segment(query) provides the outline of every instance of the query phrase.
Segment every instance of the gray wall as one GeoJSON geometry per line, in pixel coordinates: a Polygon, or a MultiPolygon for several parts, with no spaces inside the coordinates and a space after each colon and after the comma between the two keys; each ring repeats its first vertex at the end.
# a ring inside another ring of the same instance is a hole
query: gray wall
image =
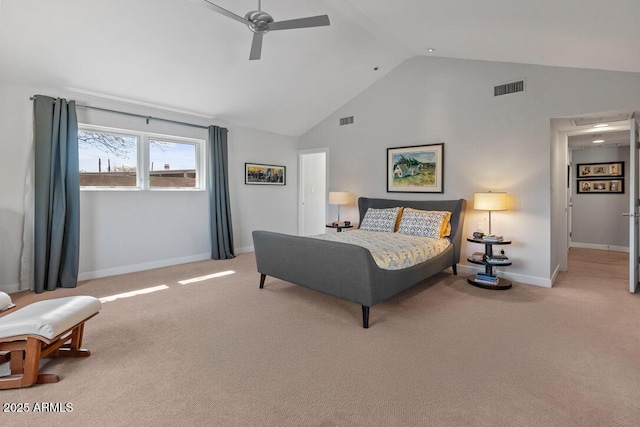
{"type": "MultiPolygon", "coordinates": [[[[566,234],[552,233],[551,212],[564,212],[560,197],[552,203],[552,190],[562,182],[566,189],[566,160],[552,162],[553,152],[563,150],[552,141],[551,118],[627,108],[640,109],[640,74],[428,57],[420,56],[408,60],[338,110],[301,138],[301,148],[330,147],[330,189],[349,188],[358,196],[391,197],[402,199],[441,199],[464,198],[472,202],[474,191],[507,191],[511,198],[509,211],[493,213],[493,231],[511,238],[514,243],[506,249],[514,265],[503,270],[504,276],[520,282],[549,286],[559,261],[551,251],[552,245],[561,246],[555,239],[566,239],[566,234]],[[444,194],[386,193],[386,148],[445,142],[444,194]],[[493,98],[493,85],[526,78],[526,92],[493,98]],[[339,118],[354,115],[355,124],[339,127],[339,118]]],[[[469,236],[479,222],[486,224],[486,213],[473,210],[470,202],[464,233],[469,236]]],[[[462,250],[465,255],[480,250],[477,246],[465,242],[462,250]]],[[[344,219],[358,220],[353,207],[344,219]]],[[[462,270],[475,271],[471,265],[461,265],[462,270]]]]}
{"type": "Polygon", "coordinates": [[[621,146],[619,147],[609,147],[576,149],[572,151],[572,161],[573,167],[572,178],[572,246],[590,247],[605,249],[628,249],[629,243],[629,222],[627,217],[623,217],[621,213],[629,211],[629,196],[625,188],[625,194],[593,194],[577,193],[576,176],[577,165],[581,163],[592,163],[621,161],[625,163],[625,186],[629,180],[628,168],[630,155],[630,146],[621,146]]]}
{"type": "MultiPolygon", "coordinates": [[[[35,94],[66,97],[79,103],[205,125],[218,124],[229,128],[229,168],[231,203],[235,246],[238,252],[252,251],[251,230],[262,228],[295,234],[297,230],[297,138],[237,127],[230,124],[91,97],[43,87],[33,87],[0,81],[0,209],[0,290],[10,292],[18,290],[25,209],[25,180],[31,144],[32,103],[28,98],[35,94]],[[288,177],[286,186],[244,185],[244,162],[286,165],[288,177]]],[[[208,194],[204,192],[154,191],[82,191],[81,195],[80,278],[97,277],[209,258],[210,247],[208,194]]],[[[151,121],[147,126],[145,121],[122,116],[78,109],[79,120],[84,123],[128,129],[140,129],[157,133],[206,139],[206,130],[151,121]]]]}

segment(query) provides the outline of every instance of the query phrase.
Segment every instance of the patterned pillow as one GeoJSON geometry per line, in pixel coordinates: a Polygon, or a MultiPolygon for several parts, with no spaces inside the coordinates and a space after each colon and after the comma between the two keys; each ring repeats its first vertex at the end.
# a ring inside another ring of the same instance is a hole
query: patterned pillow
{"type": "Polygon", "coordinates": [[[427,237],[440,238],[444,237],[450,234],[450,224],[451,212],[447,211],[428,211],[409,208],[405,208],[403,214],[398,231],[403,234],[427,237]]]}
{"type": "Polygon", "coordinates": [[[376,209],[372,208],[368,208],[359,229],[366,231],[387,232],[394,232],[397,217],[400,209],[398,206],[394,208],[376,209]]]}

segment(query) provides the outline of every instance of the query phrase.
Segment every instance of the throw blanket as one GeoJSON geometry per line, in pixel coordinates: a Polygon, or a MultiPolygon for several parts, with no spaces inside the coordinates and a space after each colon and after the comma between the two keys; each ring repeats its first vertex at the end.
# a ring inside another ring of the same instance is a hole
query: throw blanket
{"type": "Polygon", "coordinates": [[[407,268],[425,261],[436,256],[446,249],[452,243],[444,237],[440,239],[407,235],[398,233],[379,232],[359,230],[345,232],[321,234],[309,237],[357,245],[369,249],[378,267],[387,270],[397,270],[407,268]]]}

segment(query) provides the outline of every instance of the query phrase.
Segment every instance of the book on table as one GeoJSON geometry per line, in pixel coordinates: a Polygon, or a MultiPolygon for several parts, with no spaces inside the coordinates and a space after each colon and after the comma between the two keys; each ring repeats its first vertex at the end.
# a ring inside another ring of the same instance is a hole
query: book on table
{"type": "Polygon", "coordinates": [[[487,262],[498,264],[505,264],[510,263],[510,262],[509,258],[505,255],[497,254],[498,255],[487,256],[486,259],[487,262]]]}
{"type": "Polygon", "coordinates": [[[490,285],[497,285],[499,282],[499,277],[492,275],[485,274],[481,273],[477,273],[475,278],[475,282],[490,285]]]}
{"type": "Polygon", "coordinates": [[[490,234],[492,235],[485,235],[481,240],[493,242],[498,242],[503,241],[503,236],[490,234]]]}

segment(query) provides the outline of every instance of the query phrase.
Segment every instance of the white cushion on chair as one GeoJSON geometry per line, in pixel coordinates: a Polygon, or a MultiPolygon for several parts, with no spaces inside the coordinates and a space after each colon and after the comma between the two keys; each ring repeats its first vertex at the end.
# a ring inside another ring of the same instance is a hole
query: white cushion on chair
{"type": "Polygon", "coordinates": [[[51,339],[97,313],[101,308],[101,303],[99,299],[89,296],[73,296],[48,300],[38,301],[0,318],[0,339],[19,335],[39,335],[51,339]]]}
{"type": "Polygon", "coordinates": [[[10,296],[6,293],[4,292],[0,292],[0,312],[9,308],[13,306],[12,300],[10,296]]]}

